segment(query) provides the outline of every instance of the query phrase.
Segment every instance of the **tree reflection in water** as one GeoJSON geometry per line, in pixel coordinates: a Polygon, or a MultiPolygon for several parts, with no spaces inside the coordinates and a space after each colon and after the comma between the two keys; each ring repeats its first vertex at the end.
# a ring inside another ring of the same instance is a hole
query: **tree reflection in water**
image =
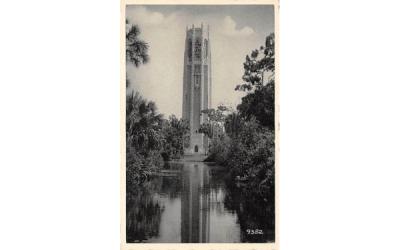
{"type": "Polygon", "coordinates": [[[216,190],[223,188],[225,193],[224,200],[224,209],[236,214],[238,217],[238,223],[240,227],[240,241],[245,242],[258,243],[271,242],[275,242],[275,220],[274,197],[274,190],[270,190],[270,194],[264,194],[265,197],[260,196],[257,192],[248,189],[238,188],[232,180],[232,178],[226,173],[226,169],[221,168],[216,171],[212,171],[210,186],[211,190],[216,190]],[[262,234],[253,233],[246,230],[258,230],[262,230],[262,234]]]}
{"type": "Polygon", "coordinates": [[[155,180],[134,185],[127,186],[126,203],[126,225],[127,241],[128,243],[144,241],[151,237],[158,236],[159,232],[159,227],[161,219],[161,215],[164,208],[159,202],[154,199],[154,192],[160,189],[161,185],[160,180],[154,179],[155,180]]]}
{"type": "Polygon", "coordinates": [[[224,202],[226,208],[237,213],[241,232],[241,242],[275,242],[275,219],[274,202],[273,198],[268,201],[264,200],[265,197],[261,197],[255,192],[240,189],[232,185],[228,185],[224,202]],[[262,234],[254,232],[257,230],[262,230],[262,234]]]}
{"type": "Polygon", "coordinates": [[[139,184],[132,184],[127,186],[126,201],[126,238],[128,243],[140,242],[144,242],[150,238],[159,236],[159,231],[161,219],[161,216],[165,208],[160,201],[156,198],[155,194],[164,195],[170,198],[176,198],[181,193],[180,178],[174,177],[165,177],[157,176],[159,177],[154,177],[147,181],[139,184]]]}

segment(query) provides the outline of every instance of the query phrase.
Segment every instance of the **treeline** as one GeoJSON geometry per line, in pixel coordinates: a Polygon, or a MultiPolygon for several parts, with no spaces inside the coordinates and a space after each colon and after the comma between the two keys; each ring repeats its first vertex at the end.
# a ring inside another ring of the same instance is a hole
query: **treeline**
{"type": "Polygon", "coordinates": [[[138,92],[133,91],[126,96],[126,151],[127,181],[138,182],[145,179],[160,169],[164,161],[182,157],[184,153],[184,141],[189,131],[189,125],[181,119],[176,118],[174,115],[165,120],[162,115],[157,112],[157,108],[154,102],[145,100],[138,92]]]}
{"type": "Polygon", "coordinates": [[[235,91],[245,91],[247,94],[242,98],[242,102],[237,107],[237,111],[231,111],[225,107],[221,106],[216,109],[206,110],[202,112],[211,114],[209,123],[202,125],[200,130],[211,138],[210,152],[207,161],[214,161],[219,164],[227,167],[232,183],[235,183],[236,187],[241,188],[243,192],[262,197],[265,201],[274,202],[275,170],[275,121],[274,117],[275,111],[275,67],[274,63],[275,59],[275,39],[273,33],[266,37],[265,45],[253,51],[250,55],[246,56],[244,67],[243,83],[237,85],[235,91]],[[221,131],[221,129],[214,129],[222,126],[225,133],[213,133],[213,131],[221,131]]]}

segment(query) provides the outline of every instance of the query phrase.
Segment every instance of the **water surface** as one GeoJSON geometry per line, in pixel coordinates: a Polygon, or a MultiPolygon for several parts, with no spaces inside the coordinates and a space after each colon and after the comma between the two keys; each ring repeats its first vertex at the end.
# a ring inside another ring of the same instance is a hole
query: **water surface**
{"type": "Polygon", "coordinates": [[[270,206],[263,201],[255,201],[227,183],[226,170],[219,166],[211,165],[201,162],[186,162],[169,164],[160,176],[155,177],[139,186],[131,187],[131,191],[127,191],[127,242],[172,243],[225,243],[248,242],[274,242],[274,217],[270,206]]]}

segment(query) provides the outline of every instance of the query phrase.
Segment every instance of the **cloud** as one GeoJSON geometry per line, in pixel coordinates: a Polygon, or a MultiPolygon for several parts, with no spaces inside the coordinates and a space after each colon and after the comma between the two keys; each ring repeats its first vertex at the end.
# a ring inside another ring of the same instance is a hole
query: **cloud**
{"type": "Polygon", "coordinates": [[[230,16],[226,16],[223,21],[223,33],[228,36],[239,37],[246,37],[251,35],[255,32],[254,31],[251,27],[246,26],[239,30],[240,29],[236,29],[236,23],[230,16]]]}
{"type": "Polygon", "coordinates": [[[171,22],[175,21],[176,17],[175,14],[170,14],[172,15],[166,16],[159,12],[150,11],[149,12],[147,8],[140,6],[139,7],[133,8],[127,8],[127,11],[126,15],[128,19],[131,23],[135,23],[144,26],[164,25],[171,22]]]}

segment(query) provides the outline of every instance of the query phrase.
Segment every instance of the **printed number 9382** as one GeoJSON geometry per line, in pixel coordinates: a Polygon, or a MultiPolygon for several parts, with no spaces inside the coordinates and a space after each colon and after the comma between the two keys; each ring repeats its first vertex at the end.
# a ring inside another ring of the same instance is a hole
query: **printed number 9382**
{"type": "Polygon", "coordinates": [[[256,234],[263,234],[263,230],[259,229],[254,229],[256,230],[250,229],[248,229],[246,230],[247,234],[253,234],[251,235],[256,234]]]}

